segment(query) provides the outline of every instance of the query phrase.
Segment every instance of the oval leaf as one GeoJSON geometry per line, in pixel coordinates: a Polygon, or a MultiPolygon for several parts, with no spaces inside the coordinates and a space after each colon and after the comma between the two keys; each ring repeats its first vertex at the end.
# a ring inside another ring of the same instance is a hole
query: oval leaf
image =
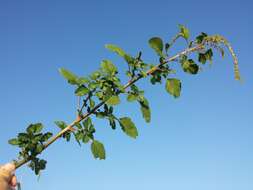
{"type": "Polygon", "coordinates": [[[84,86],[82,86],[78,87],[75,91],[75,95],[78,96],[83,96],[89,93],[89,89],[88,88],[84,86]]]}
{"type": "Polygon", "coordinates": [[[102,71],[106,73],[111,75],[116,73],[117,72],[117,68],[116,67],[111,61],[107,60],[103,60],[101,64],[101,67],[102,71]]]}
{"type": "Polygon", "coordinates": [[[67,81],[71,84],[75,84],[73,85],[79,84],[78,79],[78,77],[76,75],[69,71],[63,68],[60,68],[59,71],[62,76],[66,79],[67,79],[67,81]]]}
{"type": "Polygon", "coordinates": [[[116,105],[120,103],[120,99],[119,96],[114,95],[114,96],[111,97],[105,102],[109,105],[116,105]]]}
{"type": "Polygon", "coordinates": [[[37,123],[35,124],[31,124],[27,127],[26,131],[29,133],[37,133],[41,132],[42,128],[43,130],[43,125],[41,123],[37,123]]]}
{"type": "Polygon", "coordinates": [[[119,56],[124,57],[126,54],[121,48],[115,45],[111,44],[106,44],[105,47],[111,51],[117,53],[119,56]]]}
{"type": "Polygon", "coordinates": [[[124,52],[124,50],[123,50],[119,47],[115,45],[111,44],[106,44],[105,47],[111,51],[114,52],[125,59],[125,61],[129,63],[130,62],[131,62],[133,58],[131,56],[124,52]]]}
{"type": "Polygon", "coordinates": [[[105,159],[106,157],[105,148],[104,150],[104,145],[100,142],[96,140],[94,140],[91,145],[91,150],[93,155],[96,160],[97,158],[101,160],[101,159],[105,159]]]}
{"type": "Polygon", "coordinates": [[[169,78],[168,80],[167,78],[166,84],[166,88],[167,92],[168,92],[176,98],[180,96],[181,88],[181,84],[180,80],[179,80],[175,78],[169,78]]]}
{"type": "Polygon", "coordinates": [[[163,52],[162,54],[163,48],[163,42],[161,38],[157,37],[154,37],[150,39],[149,42],[150,47],[153,48],[160,57],[163,57],[163,52]]]}
{"type": "Polygon", "coordinates": [[[185,37],[185,40],[188,40],[190,35],[189,32],[189,31],[185,26],[181,25],[179,25],[180,30],[180,34],[181,34],[184,39],[185,37]]]}
{"type": "Polygon", "coordinates": [[[196,65],[192,59],[187,60],[183,61],[181,65],[184,71],[185,72],[191,74],[197,74],[199,70],[199,66],[197,64],[196,65]]]}
{"type": "Polygon", "coordinates": [[[138,136],[138,132],[136,127],[135,125],[130,118],[126,117],[121,118],[119,119],[120,123],[121,126],[123,131],[129,136],[133,138],[136,138],[138,136]]]}
{"type": "Polygon", "coordinates": [[[142,115],[146,122],[149,123],[151,119],[151,113],[148,100],[146,98],[142,98],[144,99],[138,103],[140,103],[142,115]]]}
{"type": "Polygon", "coordinates": [[[14,138],[15,139],[10,139],[8,142],[9,144],[14,145],[19,145],[19,143],[18,139],[14,138]]]}

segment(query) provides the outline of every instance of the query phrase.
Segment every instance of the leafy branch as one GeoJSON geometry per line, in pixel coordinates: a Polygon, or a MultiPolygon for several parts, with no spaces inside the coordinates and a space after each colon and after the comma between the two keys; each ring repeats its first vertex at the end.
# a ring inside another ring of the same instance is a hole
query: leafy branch
{"type": "Polygon", "coordinates": [[[150,77],[151,84],[162,83],[162,79],[166,80],[165,88],[167,92],[176,98],[180,96],[182,84],[180,80],[174,76],[176,72],[171,67],[168,63],[173,62],[179,63],[184,72],[195,75],[199,72],[200,65],[204,65],[208,61],[212,62],[213,53],[213,49],[219,50],[224,57],[224,53],[223,46],[227,47],[234,60],[235,79],[240,80],[237,58],[231,46],[225,38],[219,35],[209,35],[202,33],[198,36],[193,41],[189,41],[190,34],[188,29],[180,24],[178,34],[169,42],[164,44],[162,39],[158,37],[154,37],[149,40],[149,46],[157,53],[160,62],[156,65],[149,64],[143,61],[142,52],[139,52],[136,57],[130,55],[116,45],[108,44],[106,48],[122,57],[127,64],[128,68],[125,74],[129,77],[129,81],[125,85],[121,84],[121,80],[118,76],[118,68],[109,60],[104,60],[101,62],[100,69],[94,72],[87,77],[79,77],[67,70],[63,68],[59,70],[68,83],[75,86],[75,94],[78,98],[79,102],[83,102],[80,107],[78,102],[77,118],[72,123],[68,125],[63,121],[56,121],[55,124],[60,128],[60,132],[53,137],[51,132],[41,133],[43,125],[39,123],[29,125],[25,133],[19,133],[16,138],[9,140],[10,144],[17,146],[21,149],[19,153],[19,159],[15,161],[16,169],[29,162],[29,167],[34,170],[36,175],[42,170],[46,168],[46,161],[37,157],[41,153],[59,138],[63,138],[70,141],[72,135],[79,145],[90,143],[92,153],[94,158],[105,159],[106,155],[104,145],[95,138],[95,128],[92,121],[92,116],[101,119],[107,119],[112,129],[116,129],[117,124],[125,134],[133,138],[138,137],[138,131],[132,119],[128,117],[119,117],[114,114],[114,107],[121,103],[119,94],[124,94],[129,102],[138,102],[142,115],[146,122],[151,122],[151,112],[148,100],[144,97],[144,91],[139,88],[136,84],[139,79],[150,77]],[[168,56],[168,51],[176,42],[181,37],[187,41],[187,47],[181,52],[171,57],[168,56]],[[198,57],[197,61],[198,65],[189,55],[193,53],[196,53],[198,57]]]}

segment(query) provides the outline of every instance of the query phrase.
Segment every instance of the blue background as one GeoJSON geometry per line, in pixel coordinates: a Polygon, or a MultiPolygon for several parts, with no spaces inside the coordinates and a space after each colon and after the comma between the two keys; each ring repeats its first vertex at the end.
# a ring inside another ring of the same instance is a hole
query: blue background
{"type": "MultiPolygon", "coordinates": [[[[178,31],[177,24],[184,24],[189,28],[193,37],[203,31],[209,34],[222,34],[231,42],[238,56],[243,83],[234,80],[232,57],[227,53],[224,60],[216,56],[212,67],[205,66],[199,75],[192,76],[179,72],[178,76],[183,80],[182,96],[176,100],[164,91],[164,84],[153,87],[146,81],[140,81],[140,86],[145,89],[152,109],[152,121],[147,125],[141,117],[138,105],[124,103],[117,108],[117,114],[131,116],[140,130],[138,140],[132,140],[119,130],[112,131],[106,122],[94,120],[97,130],[96,137],[105,144],[108,158],[104,161],[94,160],[88,146],[79,147],[75,142],[67,143],[62,140],[58,141],[43,153],[42,157],[48,160],[47,170],[41,174],[39,181],[26,166],[16,172],[24,190],[87,189],[111,190],[138,189],[209,190],[253,190],[253,155],[252,151],[253,117],[252,73],[253,69],[252,57],[252,17],[252,1],[222,1],[218,0],[208,1],[167,1],[163,0],[149,1],[119,1],[109,0],[77,1],[0,0],[0,122],[1,126],[0,141],[0,162],[4,163],[16,158],[18,149],[7,144],[7,140],[24,130],[27,124],[40,121],[46,125],[46,129],[55,133],[59,130],[52,124],[56,120],[64,120],[70,122],[75,119],[76,99],[73,94],[73,88],[58,74],[58,68],[64,67],[80,75],[87,75],[98,68],[101,60],[105,58],[111,59],[121,71],[125,71],[125,63],[119,58],[105,49],[103,44],[114,43],[134,55],[140,50],[144,50],[143,56],[148,62],[157,63],[155,53],[148,47],[147,40],[153,36],[160,36],[168,41],[178,31]]],[[[185,43],[182,39],[172,52],[180,51],[185,43]]]]}

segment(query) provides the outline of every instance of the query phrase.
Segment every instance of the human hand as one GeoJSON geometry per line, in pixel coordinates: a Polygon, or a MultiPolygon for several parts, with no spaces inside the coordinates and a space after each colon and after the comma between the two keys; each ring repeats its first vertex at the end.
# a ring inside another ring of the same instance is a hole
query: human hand
{"type": "Polygon", "coordinates": [[[0,166],[0,190],[15,190],[15,188],[17,185],[17,179],[14,173],[15,171],[15,165],[12,163],[7,163],[7,164],[0,166]]]}

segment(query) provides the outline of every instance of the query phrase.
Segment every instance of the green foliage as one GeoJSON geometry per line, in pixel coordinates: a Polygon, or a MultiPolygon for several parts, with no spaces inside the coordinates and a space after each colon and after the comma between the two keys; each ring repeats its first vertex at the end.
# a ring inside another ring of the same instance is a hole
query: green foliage
{"type": "Polygon", "coordinates": [[[185,26],[181,25],[179,25],[180,31],[180,35],[186,40],[188,40],[190,35],[189,31],[185,26]]]}
{"type": "Polygon", "coordinates": [[[119,47],[115,45],[111,44],[108,44],[104,46],[111,51],[116,53],[120,56],[124,58],[127,63],[131,63],[131,62],[133,58],[131,56],[124,52],[124,50],[123,50],[119,47]]]}
{"type": "MultiPolygon", "coordinates": [[[[62,130],[64,130],[67,126],[67,124],[63,121],[55,121],[55,124],[62,130]]],[[[62,136],[66,141],[70,141],[71,138],[71,134],[68,130],[67,132],[62,135],[62,136]]]]}
{"type": "Polygon", "coordinates": [[[79,86],[75,91],[75,94],[78,96],[83,96],[89,93],[89,89],[87,87],[83,86],[79,86]]]}
{"type": "Polygon", "coordinates": [[[44,147],[43,143],[47,142],[52,136],[53,134],[50,132],[42,133],[43,125],[40,123],[34,123],[36,124],[31,124],[27,127],[26,132],[20,133],[19,133],[17,137],[9,140],[9,144],[17,146],[21,149],[19,153],[19,158],[26,159],[30,159],[31,161],[29,165],[28,165],[35,173],[37,176],[40,172],[40,171],[45,169],[46,167],[46,161],[37,157],[37,155],[41,153],[43,151],[44,147]]]}
{"type": "Polygon", "coordinates": [[[89,141],[93,141],[94,139],[94,134],[96,130],[95,129],[93,124],[92,123],[91,119],[88,117],[87,119],[82,122],[82,125],[81,123],[77,123],[76,125],[77,129],[74,133],[75,139],[80,146],[82,144],[80,143],[84,143],[85,144],[89,142],[89,141]]]}
{"type": "Polygon", "coordinates": [[[134,123],[132,122],[131,118],[127,117],[122,117],[124,118],[120,118],[119,121],[119,122],[121,126],[123,131],[129,136],[133,138],[136,138],[138,136],[138,132],[136,127],[134,123]]]}
{"type": "Polygon", "coordinates": [[[108,105],[116,105],[120,103],[120,99],[119,96],[114,95],[110,97],[106,102],[108,105]]]}
{"type": "Polygon", "coordinates": [[[150,39],[149,42],[150,47],[153,48],[160,57],[163,57],[163,42],[161,38],[157,37],[154,37],[150,39]]]}
{"type": "Polygon", "coordinates": [[[117,73],[117,69],[115,65],[110,61],[108,60],[103,60],[101,64],[101,68],[103,72],[109,75],[115,75],[117,73]]]}
{"type": "Polygon", "coordinates": [[[141,108],[142,115],[146,122],[149,123],[151,120],[151,113],[148,100],[144,97],[143,97],[138,100],[140,104],[141,108]]]}
{"type": "Polygon", "coordinates": [[[212,49],[208,49],[205,53],[199,53],[198,61],[203,64],[207,63],[205,62],[208,61],[212,62],[212,60],[213,54],[212,49]]]}
{"type": "Polygon", "coordinates": [[[101,160],[101,159],[105,159],[106,157],[105,148],[104,150],[104,145],[100,142],[96,140],[94,140],[91,145],[91,150],[94,157],[94,158],[98,159],[97,158],[101,160]]]}
{"type": "Polygon", "coordinates": [[[183,71],[190,74],[197,74],[199,70],[199,66],[195,63],[193,59],[188,59],[187,56],[184,55],[184,57],[183,55],[180,61],[183,71]]]}
{"type": "Polygon", "coordinates": [[[71,84],[78,84],[78,77],[76,75],[69,71],[63,68],[59,69],[59,71],[64,78],[68,80],[67,81],[71,84]]]}
{"type": "Polygon", "coordinates": [[[179,31],[172,40],[168,42],[158,37],[153,37],[148,41],[149,45],[157,54],[157,61],[156,65],[150,64],[143,60],[141,51],[137,52],[136,56],[132,56],[127,53],[121,48],[112,44],[108,44],[104,47],[115,53],[124,59],[128,68],[125,73],[129,80],[124,86],[118,75],[118,68],[109,60],[103,60],[100,65],[100,68],[86,77],[80,77],[73,73],[63,68],[59,69],[60,74],[75,88],[74,93],[78,99],[77,111],[78,115],[76,120],[72,124],[68,125],[63,121],[56,121],[55,123],[61,131],[56,136],[52,138],[52,132],[42,133],[43,127],[42,123],[37,123],[29,125],[24,133],[19,133],[17,137],[9,140],[9,143],[20,148],[19,158],[27,161],[31,161],[28,166],[38,175],[46,166],[46,161],[37,157],[41,152],[57,139],[61,137],[67,141],[71,141],[71,135],[79,145],[91,143],[91,151],[94,157],[101,160],[106,158],[104,145],[95,138],[96,130],[91,118],[105,119],[108,122],[111,129],[115,130],[118,124],[125,134],[130,137],[135,139],[138,135],[138,131],[134,123],[130,117],[122,117],[118,118],[115,113],[115,107],[121,103],[120,95],[125,95],[128,102],[137,102],[140,107],[141,115],[148,124],[151,120],[151,110],[148,99],[144,95],[144,91],[137,86],[136,82],[143,78],[149,78],[152,85],[161,84],[165,82],[166,91],[177,99],[181,93],[181,83],[180,79],[176,78],[176,71],[172,69],[172,64],[166,64],[170,62],[178,63],[184,72],[194,75],[198,74],[199,68],[208,61],[212,63],[213,53],[213,49],[218,50],[224,57],[224,51],[223,46],[227,47],[234,60],[235,79],[240,79],[238,67],[238,61],[232,47],[224,37],[217,35],[210,36],[203,32],[190,42],[190,31],[184,26],[179,24],[179,31]],[[169,57],[169,51],[179,38],[184,38],[187,42],[186,49],[175,56],[169,57]],[[196,54],[198,60],[194,60],[194,56],[190,56],[191,52],[196,54]]]}
{"type": "Polygon", "coordinates": [[[178,98],[180,96],[181,90],[181,84],[180,80],[179,80],[175,78],[168,78],[166,82],[166,88],[167,92],[174,96],[176,98],[178,98]]]}

